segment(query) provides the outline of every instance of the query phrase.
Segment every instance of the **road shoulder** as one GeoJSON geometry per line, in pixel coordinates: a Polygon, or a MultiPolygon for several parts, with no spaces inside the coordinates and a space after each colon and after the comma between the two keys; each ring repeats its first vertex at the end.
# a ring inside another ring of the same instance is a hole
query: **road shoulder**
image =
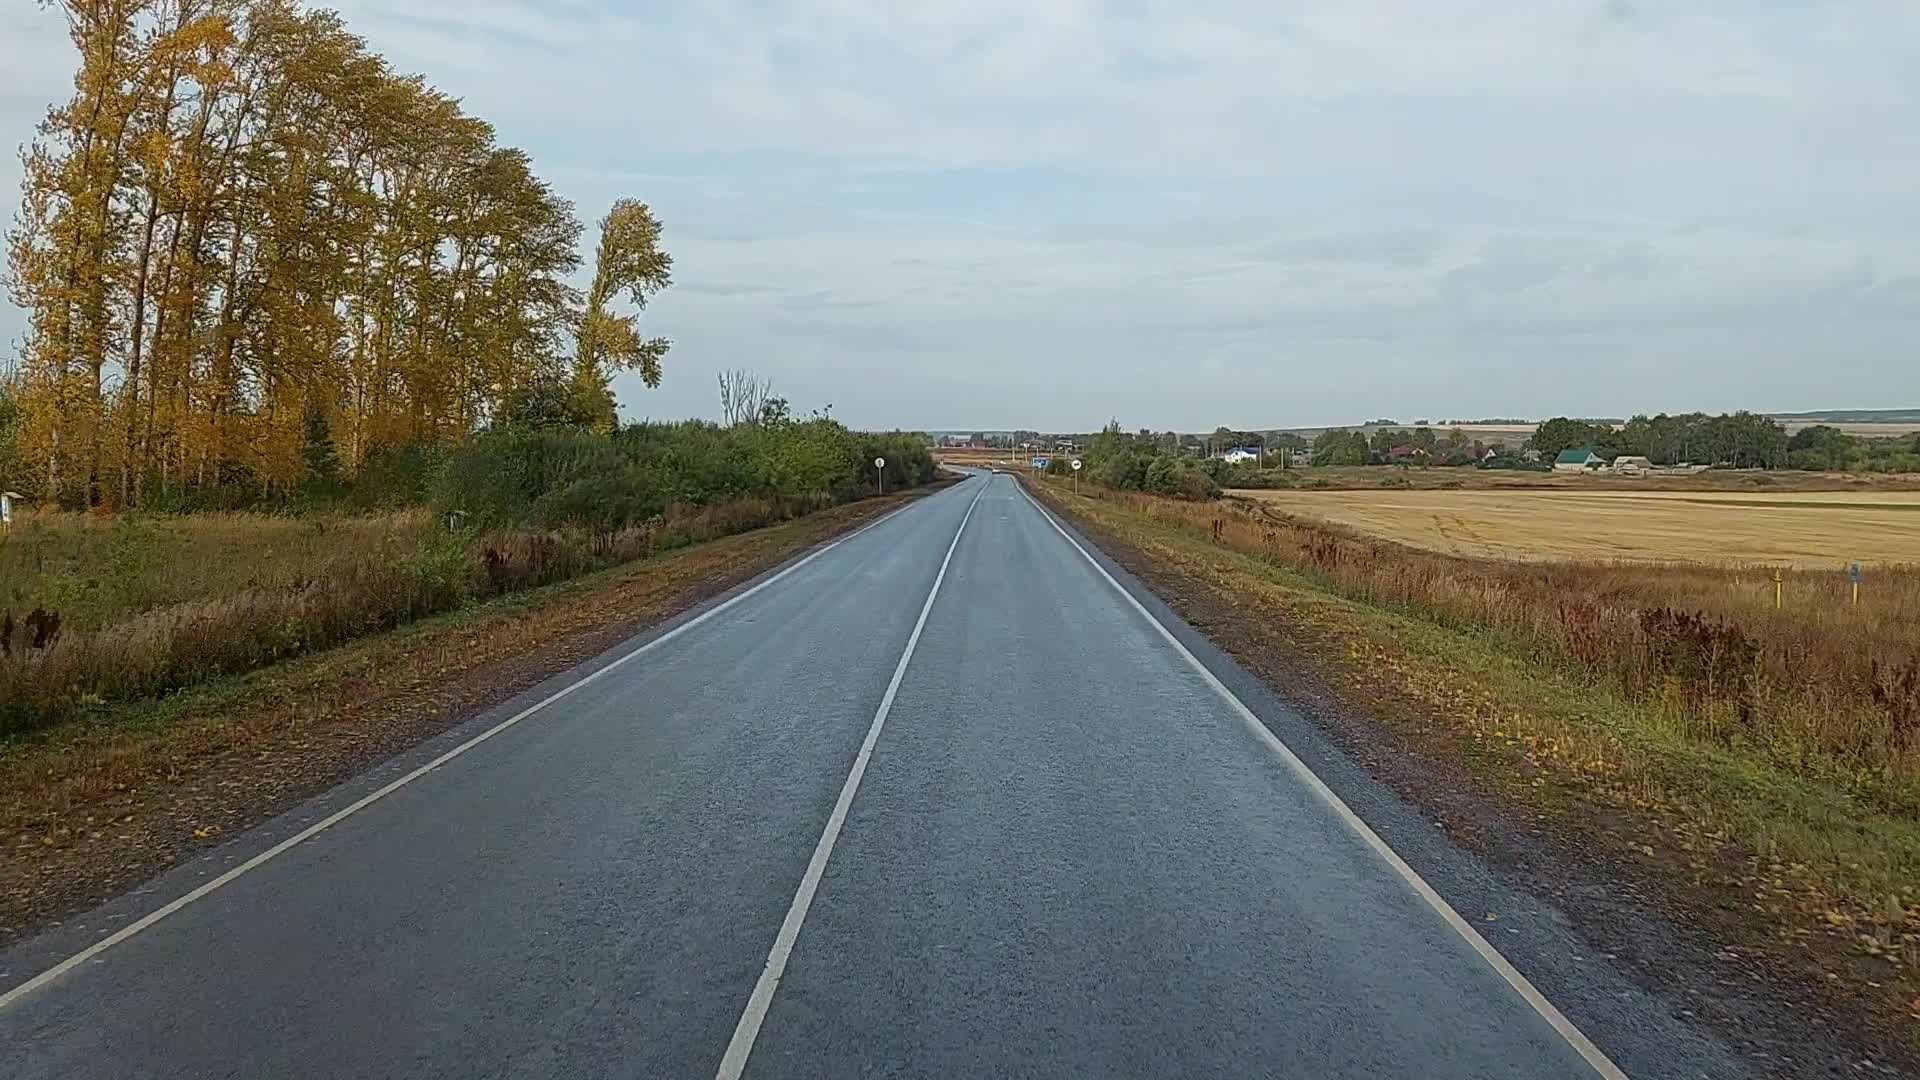
{"type": "MultiPolygon", "coordinates": [[[[1674,888],[1672,870],[1635,847],[1637,821],[1615,807],[1561,790],[1551,803],[1538,797],[1534,777],[1514,772],[1509,754],[1462,734],[1442,703],[1418,699],[1378,666],[1389,658],[1301,608],[1319,600],[1269,604],[1230,556],[1216,557],[1156,538],[1147,527],[1118,529],[1041,485],[1029,488],[1100,551],[1151,606],[1157,601],[1206,637],[1200,646],[1261,684],[1249,691],[1278,698],[1298,730],[1281,732],[1266,711],[1255,708],[1287,743],[1321,741],[1367,775],[1342,782],[1337,761],[1321,775],[1371,823],[1363,788],[1382,783],[1515,892],[1537,898],[1599,959],[1669,1005],[1674,1014],[1709,1031],[1763,1075],[1913,1075],[1914,1047],[1884,1013],[1884,990],[1871,968],[1848,974],[1860,981],[1822,980],[1803,944],[1768,942],[1765,929],[1720,896],[1674,888]]],[[[1456,893],[1475,883],[1432,873],[1437,888],[1464,911],[1475,906],[1456,893]]],[[[1425,875],[1430,871],[1417,846],[1400,852],[1425,875]]],[[[1542,988],[1564,1006],[1549,974],[1542,988]]],[[[1397,850],[1409,839],[1389,835],[1397,850]]]]}

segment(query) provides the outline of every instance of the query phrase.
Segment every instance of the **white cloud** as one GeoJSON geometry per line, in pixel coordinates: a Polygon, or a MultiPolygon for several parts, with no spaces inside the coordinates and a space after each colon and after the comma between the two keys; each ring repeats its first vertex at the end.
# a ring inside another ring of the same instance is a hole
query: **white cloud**
{"type": "MultiPolygon", "coordinates": [[[[664,390],[625,394],[642,413],[710,412],[707,372],[743,363],[769,371],[801,406],[833,401],[855,421],[940,426],[1001,422],[1082,427],[1119,413],[1132,424],[1300,423],[1385,412],[1620,412],[1640,408],[1816,405],[1920,400],[1920,370],[1907,355],[1920,323],[1920,195],[1910,183],[1920,159],[1920,10],[1904,0],[1811,4],[1750,0],[1310,0],[923,0],[699,0],[630,6],[490,0],[424,9],[410,0],[346,0],[348,23],[405,69],[422,71],[529,150],[590,218],[620,193],[650,198],[665,217],[681,283],[649,317],[678,341],[664,390]]],[[[57,17],[14,7],[0,16],[0,123],[20,136],[67,80],[57,17]]]]}

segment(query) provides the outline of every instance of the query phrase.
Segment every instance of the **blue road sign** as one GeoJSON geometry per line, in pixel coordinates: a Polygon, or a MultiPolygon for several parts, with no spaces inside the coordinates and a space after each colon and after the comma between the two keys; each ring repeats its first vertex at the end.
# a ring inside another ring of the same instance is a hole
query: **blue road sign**
{"type": "Polygon", "coordinates": [[[1031,462],[1032,468],[1042,470],[1047,468],[1051,460],[1046,457],[1034,457],[1031,462]]]}
{"type": "Polygon", "coordinates": [[[1862,570],[1858,563],[1850,564],[1849,571],[1849,575],[1850,581],[1854,584],[1859,584],[1862,579],[1862,570]]]}

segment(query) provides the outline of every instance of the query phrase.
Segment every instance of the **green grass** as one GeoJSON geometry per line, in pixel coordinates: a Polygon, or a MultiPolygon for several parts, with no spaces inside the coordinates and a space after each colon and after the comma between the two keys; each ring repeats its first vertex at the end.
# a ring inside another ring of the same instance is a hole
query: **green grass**
{"type": "Polygon", "coordinates": [[[0,610],[22,615],[38,607],[58,613],[69,630],[95,629],[148,610],[191,601],[219,600],[252,590],[290,588],[303,581],[325,580],[374,553],[417,549],[432,527],[430,514],[419,510],[370,516],[331,514],[298,517],[248,513],[213,513],[172,517],[136,515],[107,516],[70,513],[25,513],[0,540],[0,610]]]}

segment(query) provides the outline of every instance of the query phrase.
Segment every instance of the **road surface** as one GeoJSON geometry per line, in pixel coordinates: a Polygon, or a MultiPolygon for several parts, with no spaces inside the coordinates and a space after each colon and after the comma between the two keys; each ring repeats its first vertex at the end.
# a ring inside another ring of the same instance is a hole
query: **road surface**
{"type": "Polygon", "coordinates": [[[550,684],[0,960],[0,1077],[613,1077],[1202,1076],[1500,1078],[1741,1075],[1722,1049],[1582,950],[1537,902],[1504,890],[1123,576],[1082,548],[1007,477],[975,476],[550,684]]]}

